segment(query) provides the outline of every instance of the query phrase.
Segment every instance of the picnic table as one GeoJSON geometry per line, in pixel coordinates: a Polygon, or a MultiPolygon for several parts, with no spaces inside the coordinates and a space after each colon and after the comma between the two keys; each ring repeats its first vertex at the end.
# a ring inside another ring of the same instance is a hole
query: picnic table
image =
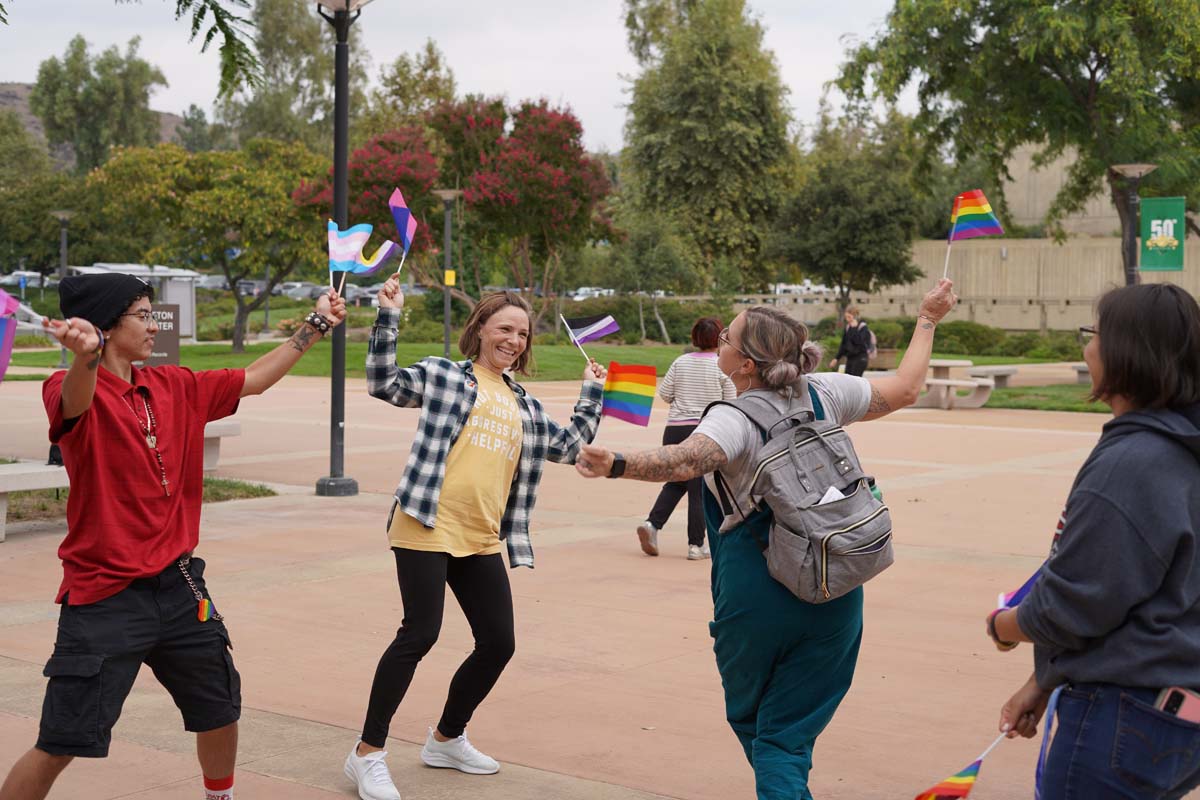
{"type": "Polygon", "coordinates": [[[972,361],[963,359],[932,359],[929,364],[931,375],[925,382],[925,392],[914,402],[914,407],[947,409],[960,408],[980,408],[986,403],[995,384],[991,378],[971,378],[967,380],[950,379],[950,370],[956,368],[969,368],[974,366],[972,361]],[[968,390],[968,394],[958,395],[959,390],[968,390]]]}

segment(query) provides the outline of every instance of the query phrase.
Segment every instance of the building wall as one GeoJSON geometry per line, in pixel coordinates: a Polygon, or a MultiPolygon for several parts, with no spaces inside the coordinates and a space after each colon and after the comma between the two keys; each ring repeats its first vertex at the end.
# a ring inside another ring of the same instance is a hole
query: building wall
{"type": "MultiPolygon", "coordinates": [[[[1059,246],[1050,240],[979,239],[956,243],[951,250],[949,273],[961,301],[947,319],[966,319],[1013,331],[1069,330],[1092,322],[1093,304],[1104,291],[1124,284],[1119,238],[1074,238],[1059,246]]],[[[908,287],[893,287],[873,295],[854,293],[851,298],[867,319],[915,316],[924,294],[942,274],[946,251],[946,242],[925,240],[914,243],[913,259],[927,276],[908,287]]],[[[737,298],[736,311],[758,304],[772,303],[809,324],[837,313],[836,299],[797,295],[748,295],[737,298]]],[[[1169,281],[1178,284],[1194,295],[1200,295],[1200,241],[1185,240],[1185,266],[1183,272],[1142,272],[1143,282],[1169,281]]]]}
{"type": "MultiPolygon", "coordinates": [[[[1068,152],[1062,157],[1040,169],[1034,169],[1033,156],[1037,148],[1026,144],[1017,150],[1007,165],[1013,180],[1005,183],[1005,195],[1013,221],[1022,226],[1041,225],[1050,206],[1058,192],[1066,182],[1068,169],[1074,160],[1074,152],[1068,152]]],[[[1107,181],[1097,183],[1097,191],[1086,204],[1083,210],[1064,219],[1063,227],[1071,235],[1109,237],[1120,234],[1120,221],[1112,202],[1107,181]]]]}

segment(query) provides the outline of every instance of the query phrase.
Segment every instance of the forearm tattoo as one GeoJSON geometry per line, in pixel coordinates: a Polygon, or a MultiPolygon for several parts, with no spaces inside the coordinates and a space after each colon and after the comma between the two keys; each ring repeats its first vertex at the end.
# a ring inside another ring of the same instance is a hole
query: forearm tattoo
{"type": "Polygon", "coordinates": [[[728,462],[725,453],[717,443],[703,435],[692,435],[681,444],[665,446],[657,449],[631,455],[627,457],[625,476],[634,479],[655,482],[680,481],[688,480],[714,471],[728,462]]]}
{"type": "Polygon", "coordinates": [[[891,412],[893,409],[890,404],[877,387],[871,386],[871,397],[867,413],[869,414],[878,413],[882,414],[891,412]]]}
{"type": "Polygon", "coordinates": [[[101,356],[98,352],[93,359],[86,364],[87,369],[91,371],[95,371],[98,367],[101,360],[101,356]]]}
{"type": "Polygon", "coordinates": [[[300,353],[304,353],[313,343],[318,336],[315,329],[305,323],[294,333],[290,340],[292,347],[300,353]]]}

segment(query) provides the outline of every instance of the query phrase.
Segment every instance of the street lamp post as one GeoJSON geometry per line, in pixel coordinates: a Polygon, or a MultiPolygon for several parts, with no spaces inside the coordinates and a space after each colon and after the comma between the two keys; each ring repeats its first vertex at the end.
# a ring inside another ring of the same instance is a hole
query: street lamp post
{"type": "Polygon", "coordinates": [[[452,189],[433,190],[433,194],[442,200],[444,209],[444,274],[443,278],[444,288],[444,357],[450,359],[451,321],[451,292],[450,287],[456,282],[452,270],[452,234],[451,225],[453,203],[462,194],[462,190],[452,189]]]}
{"type": "Polygon", "coordinates": [[[1158,165],[1145,163],[1112,165],[1111,169],[1126,179],[1128,213],[1123,221],[1122,236],[1122,249],[1123,265],[1126,285],[1133,285],[1139,282],[1137,242],[1139,231],[1139,209],[1140,201],[1138,192],[1140,181],[1143,177],[1156,169],[1158,165]]]}
{"type": "MultiPolygon", "coordinates": [[[[74,215],[74,211],[64,210],[50,211],[51,216],[58,220],[60,225],[60,253],[59,276],[60,285],[63,278],[65,278],[68,264],[68,234],[67,230],[69,221],[74,215]]],[[[60,350],[60,361],[58,365],[58,369],[68,369],[67,350],[64,345],[60,350]]],[[[43,275],[43,288],[45,280],[43,275]]]]}
{"type": "MultiPolygon", "coordinates": [[[[361,13],[361,8],[371,0],[321,0],[318,4],[318,13],[332,25],[335,31],[335,73],[333,217],[340,229],[348,228],[348,137],[349,115],[349,29],[361,13]],[[322,11],[322,7],[333,11],[332,16],[322,11]]],[[[344,475],[345,407],[345,355],[346,333],[344,325],[339,325],[333,330],[332,349],[330,448],[330,474],[319,479],[316,485],[316,494],[323,496],[352,496],[358,494],[358,484],[354,479],[344,475]]]]}

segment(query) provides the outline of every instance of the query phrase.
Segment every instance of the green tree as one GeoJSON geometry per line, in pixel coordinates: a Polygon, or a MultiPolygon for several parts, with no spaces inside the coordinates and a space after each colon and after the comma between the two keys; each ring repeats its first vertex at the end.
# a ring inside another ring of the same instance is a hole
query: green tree
{"type": "Polygon", "coordinates": [[[193,103],[182,115],[183,119],[175,134],[175,142],[181,145],[190,152],[235,149],[232,135],[226,126],[219,123],[210,123],[204,110],[193,103]]]}
{"type": "Polygon", "coordinates": [[[918,220],[919,201],[907,178],[905,163],[896,164],[894,151],[880,143],[879,131],[867,131],[848,121],[835,122],[824,116],[808,158],[813,162],[811,177],[793,195],[780,215],[772,250],[795,264],[801,272],[837,289],[841,308],[848,306],[851,291],[873,292],[890,285],[912,283],[923,274],[912,261],[911,247],[918,220]]]}
{"type": "Polygon", "coordinates": [[[0,264],[6,269],[22,268],[52,275],[59,267],[59,222],[50,216],[51,210],[66,209],[78,212],[69,227],[69,250],[70,264],[90,263],[98,258],[95,249],[90,244],[94,230],[91,219],[84,212],[88,202],[81,177],[68,173],[47,170],[20,178],[13,183],[0,185],[0,264]]]}
{"type": "MultiPolygon", "coordinates": [[[[1193,0],[1114,0],[1081,2],[1064,0],[898,0],[877,38],[852,50],[837,82],[845,93],[860,103],[878,95],[894,101],[909,84],[917,84],[920,109],[914,121],[929,154],[951,145],[959,162],[979,157],[998,184],[1015,149],[1026,143],[1040,147],[1034,163],[1042,164],[1069,153],[1075,159],[1045,218],[1056,237],[1063,237],[1061,219],[1083,207],[1105,180],[1127,236],[1136,228],[1137,212],[1129,197],[1125,179],[1111,168],[1117,163],[1152,162],[1161,166],[1145,183],[1151,193],[1186,193],[1200,185],[1200,133],[1194,124],[1197,82],[1200,78],[1200,5],[1193,0]]],[[[1125,275],[1129,284],[1139,280],[1135,269],[1125,275]]],[[[994,198],[1003,209],[1003,195],[994,198]]]]}
{"type": "Polygon", "coordinates": [[[402,54],[390,65],[384,67],[380,74],[380,85],[372,91],[368,102],[356,125],[356,135],[363,140],[387,131],[414,125],[425,125],[431,112],[440,105],[454,103],[456,96],[456,84],[453,72],[445,62],[445,57],[432,39],[428,39],[422,50],[412,55],[402,54]]]}
{"type": "Polygon", "coordinates": [[[152,260],[152,254],[170,239],[172,226],[179,224],[182,203],[189,190],[191,160],[187,151],[175,144],[162,144],[152,147],[116,148],[107,162],[86,177],[85,207],[77,210],[94,225],[93,241],[95,248],[105,255],[103,260],[141,262],[152,260]]]}
{"type": "Polygon", "coordinates": [[[62,59],[52,57],[40,64],[36,82],[30,96],[30,109],[41,119],[51,146],[65,142],[73,146],[78,170],[85,172],[103,163],[111,147],[119,145],[149,145],[160,140],[159,116],[149,108],[150,95],[156,86],[166,86],[167,82],[159,69],[137,56],[139,37],[131,39],[123,56],[114,45],[93,59],[83,36],[76,36],[70,42],[62,59]]]}
{"type": "Polygon", "coordinates": [[[23,179],[50,171],[51,163],[45,144],[27,131],[20,117],[15,111],[3,110],[0,114],[0,189],[11,186],[23,179]]]}
{"type": "MultiPolygon", "coordinates": [[[[216,113],[218,122],[226,124],[242,142],[259,137],[301,142],[315,153],[332,153],[335,40],[333,28],[314,12],[312,5],[304,0],[255,0],[254,17],[259,20],[255,40],[263,81],[256,85],[234,93],[218,102],[216,113]]],[[[350,28],[350,111],[352,118],[363,110],[366,84],[365,54],[356,24],[350,28]]]]}
{"type": "MultiPolygon", "coordinates": [[[[176,19],[190,16],[191,41],[203,32],[201,52],[205,52],[217,36],[221,36],[220,59],[221,70],[220,95],[227,95],[245,84],[253,84],[259,80],[259,66],[253,50],[247,42],[246,29],[254,23],[237,15],[235,9],[250,7],[248,0],[176,0],[176,19]]],[[[7,14],[4,1],[0,0],[0,24],[7,24],[7,14]]],[[[117,2],[131,2],[134,0],[117,0],[117,2]]]]}
{"type": "Polygon", "coordinates": [[[789,115],[784,102],[786,93],[772,54],[763,48],[763,27],[749,16],[743,0],[694,0],[680,22],[671,22],[661,34],[655,33],[644,71],[635,81],[626,130],[629,175],[625,175],[635,204],[644,210],[661,210],[681,221],[685,235],[697,244],[710,275],[715,260],[722,257],[734,262],[749,283],[764,284],[762,253],[764,239],[793,169],[794,150],[788,134],[789,115]]]}
{"type": "Polygon", "coordinates": [[[680,233],[678,224],[667,216],[635,212],[619,216],[617,220],[623,234],[613,245],[611,274],[608,279],[614,287],[636,295],[642,339],[646,339],[644,301],[647,296],[651,299],[652,312],[664,343],[671,343],[667,328],[659,309],[659,299],[665,291],[691,292],[701,287],[704,279],[698,268],[700,259],[693,243],[680,233]]]}

